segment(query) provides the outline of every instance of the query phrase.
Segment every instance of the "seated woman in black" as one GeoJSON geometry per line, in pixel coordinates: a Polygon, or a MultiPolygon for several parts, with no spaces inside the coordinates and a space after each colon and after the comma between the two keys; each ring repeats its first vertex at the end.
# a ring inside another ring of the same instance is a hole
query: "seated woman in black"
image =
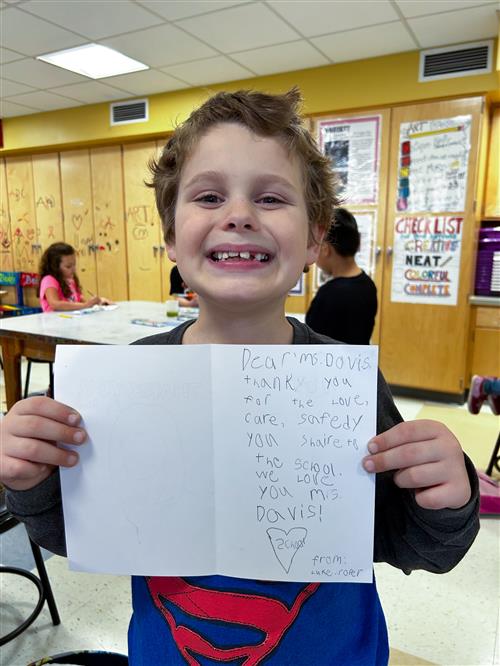
{"type": "Polygon", "coordinates": [[[306,323],[317,332],[346,343],[355,344],[369,344],[373,330],[377,311],[377,293],[375,283],[356,263],[354,256],[359,249],[360,237],[355,217],[345,209],[339,208],[335,210],[333,223],[322,245],[317,262],[318,267],[333,278],[320,287],[311,303],[306,316],[306,323]]]}

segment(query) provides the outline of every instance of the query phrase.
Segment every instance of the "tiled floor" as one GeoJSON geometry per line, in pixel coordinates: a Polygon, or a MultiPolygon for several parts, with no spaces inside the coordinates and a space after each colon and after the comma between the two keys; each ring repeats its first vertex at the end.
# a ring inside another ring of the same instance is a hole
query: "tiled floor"
{"type": "MultiPolygon", "coordinates": [[[[499,565],[500,519],[487,518],[482,520],[482,528],[476,542],[461,563],[447,575],[434,575],[423,572],[415,572],[408,576],[387,565],[376,565],[378,586],[388,623],[392,650],[391,665],[437,664],[441,666],[488,666],[500,664],[499,632],[499,565]]],[[[126,652],[126,636],[130,610],[129,578],[68,572],[64,558],[54,556],[47,559],[47,567],[62,619],[61,626],[53,627],[46,609],[32,627],[18,638],[0,649],[0,666],[25,666],[29,661],[50,654],[83,648],[104,649],[126,652]]],[[[1,580],[1,634],[6,631],[30,610],[34,597],[29,584],[5,575],[1,580]]],[[[22,528],[18,528],[18,535],[8,543],[3,537],[0,541],[2,563],[21,558],[19,553],[27,548],[22,528]]],[[[405,420],[414,418],[422,406],[421,400],[396,399],[405,420]]],[[[33,391],[47,387],[47,368],[34,367],[32,385],[33,391]]],[[[468,452],[474,458],[474,450],[468,452]]]]}

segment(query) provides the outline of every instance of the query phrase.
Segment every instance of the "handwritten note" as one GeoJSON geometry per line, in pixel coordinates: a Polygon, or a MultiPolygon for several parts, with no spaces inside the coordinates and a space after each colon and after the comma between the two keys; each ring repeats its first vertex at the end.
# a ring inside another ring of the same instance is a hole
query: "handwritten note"
{"type": "Polygon", "coordinates": [[[82,412],[90,440],[81,450],[81,464],[61,473],[68,554],[73,570],[150,575],[198,575],[219,574],[269,580],[351,582],[372,582],[374,477],[365,473],[361,465],[367,442],[375,433],[376,407],[377,347],[340,345],[244,346],[234,345],[185,346],[60,346],[56,356],[56,397],[82,412]]]}

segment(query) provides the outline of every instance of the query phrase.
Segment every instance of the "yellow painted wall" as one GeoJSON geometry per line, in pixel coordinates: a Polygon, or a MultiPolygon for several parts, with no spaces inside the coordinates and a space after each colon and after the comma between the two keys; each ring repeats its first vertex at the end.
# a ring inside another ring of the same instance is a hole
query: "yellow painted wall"
{"type": "Polygon", "coordinates": [[[254,88],[280,93],[297,84],[301,89],[305,100],[304,114],[317,114],[405,104],[409,102],[484,94],[493,102],[500,102],[500,72],[497,67],[491,74],[455,78],[422,83],[418,82],[419,51],[416,51],[257,78],[149,96],[149,122],[110,127],[108,103],[84,106],[75,108],[4,119],[4,147],[0,154],[42,151],[57,148],[117,142],[166,135],[178,121],[182,121],[197,105],[213,92],[243,88],[254,88]]]}

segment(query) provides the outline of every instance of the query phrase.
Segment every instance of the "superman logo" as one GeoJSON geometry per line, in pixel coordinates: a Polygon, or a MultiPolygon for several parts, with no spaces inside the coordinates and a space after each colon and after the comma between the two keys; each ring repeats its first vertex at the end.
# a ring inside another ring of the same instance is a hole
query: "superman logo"
{"type": "Polygon", "coordinates": [[[285,634],[297,618],[303,605],[318,589],[320,583],[304,584],[282,584],[281,589],[288,591],[288,598],[282,599],[267,596],[255,591],[256,586],[265,589],[265,584],[257,584],[252,581],[236,581],[240,588],[227,590],[213,589],[199,585],[205,578],[191,579],[170,577],[146,579],[150,595],[156,607],[169,626],[173,639],[183,657],[190,666],[199,666],[201,657],[225,664],[230,662],[253,666],[260,664],[279,644],[285,634]],[[245,583],[253,587],[245,591],[245,583]]]}

